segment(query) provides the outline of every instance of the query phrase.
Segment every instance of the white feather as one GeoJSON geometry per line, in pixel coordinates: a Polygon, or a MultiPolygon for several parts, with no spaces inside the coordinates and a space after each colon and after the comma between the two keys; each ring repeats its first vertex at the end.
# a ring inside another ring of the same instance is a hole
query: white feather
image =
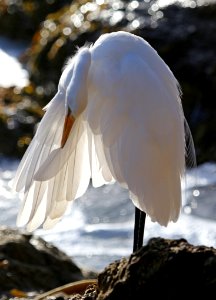
{"type": "Polygon", "coordinates": [[[65,110],[64,97],[63,93],[58,92],[51,102],[41,122],[38,127],[36,134],[31,143],[19,166],[15,177],[13,181],[13,188],[17,191],[21,191],[25,186],[25,192],[29,189],[33,181],[33,177],[34,175],[43,163],[48,158],[50,153],[55,149],[59,147],[60,143],[60,138],[63,130],[65,110]]]}
{"type": "MultiPolygon", "coordinates": [[[[64,153],[67,158],[63,164],[59,164],[57,160],[51,160],[51,170],[48,164],[43,165],[37,174],[43,178],[39,181],[35,181],[35,177],[32,184],[25,195],[23,206],[20,210],[17,223],[20,226],[28,223],[27,230],[31,231],[37,228],[45,221],[45,227],[48,228],[50,223],[52,225],[55,219],[60,219],[67,207],[69,201],[76,199],[84,194],[88,186],[91,174],[90,173],[90,167],[88,150],[87,131],[86,124],[81,115],[76,121],[77,124],[71,133],[67,142],[69,146],[62,149],[58,148],[59,152],[67,148],[67,152],[64,153]],[[44,165],[47,166],[47,173],[44,165]],[[56,171],[55,175],[49,171],[53,172],[56,171]],[[47,174],[43,175],[43,170],[47,174]]],[[[50,157],[48,157],[48,161],[50,161],[50,157]]]]}
{"type": "Polygon", "coordinates": [[[105,156],[101,137],[100,135],[94,135],[90,127],[88,125],[87,129],[88,135],[89,152],[90,166],[92,182],[93,187],[99,187],[105,184],[112,183],[115,181],[108,166],[105,156]]]}
{"type": "Polygon", "coordinates": [[[81,130],[80,128],[82,122],[81,118],[80,118],[75,121],[71,133],[64,147],[62,148],[60,147],[56,149],[54,149],[43,163],[37,170],[34,175],[34,180],[39,181],[44,181],[49,179],[53,177],[59,172],[69,159],[69,158],[75,150],[77,146],[77,144],[84,132],[83,127],[81,130]]]}
{"type": "MultiPolygon", "coordinates": [[[[148,43],[137,36],[124,32],[117,32],[103,35],[91,48],[81,49],[69,63],[61,76],[58,93],[47,107],[47,111],[39,126],[36,134],[19,167],[14,181],[14,185],[17,191],[24,189],[25,194],[18,218],[18,223],[22,225],[27,224],[27,230],[33,230],[42,224],[44,228],[51,228],[63,215],[69,202],[83,195],[88,187],[90,177],[94,187],[117,181],[124,187],[128,188],[130,197],[136,206],[147,213],[152,220],[166,226],[171,220],[175,222],[178,218],[181,206],[181,181],[185,168],[185,131],[189,133],[181,104],[179,85],[169,68],[148,43]],[[65,145],[61,148],[61,141],[65,118],[69,107],[76,119],[65,145]]],[[[187,134],[189,140],[190,154],[194,155],[194,150],[191,134],[187,134]]]]}
{"type": "Polygon", "coordinates": [[[95,92],[89,95],[88,116],[88,121],[95,134],[101,134],[107,162],[114,178],[123,186],[128,188],[131,193],[135,205],[146,212],[154,220],[165,226],[170,221],[176,221],[180,212],[181,202],[181,178],[184,172],[185,162],[184,118],[180,100],[180,93],[177,81],[169,69],[153,49],[140,38],[136,38],[132,41],[131,36],[123,33],[116,44],[117,34],[103,38],[102,42],[97,44],[97,48],[92,54],[92,61],[100,65],[100,69],[94,65],[90,70],[92,88],[95,92]],[[99,106],[100,114],[96,113],[99,106]],[[124,49],[125,55],[121,50],[124,49]]]}
{"type": "Polygon", "coordinates": [[[43,225],[43,229],[48,230],[48,229],[52,229],[60,220],[62,218],[50,219],[48,216],[47,218],[43,225]]]}
{"type": "Polygon", "coordinates": [[[66,198],[68,201],[76,199],[84,194],[89,184],[90,176],[90,165],[88,151],[88,146],[87,131],[86,124],[83,120],[82,116],[80,116],[80,125],[77,131],[74,135],[75,136],[79,137],[80,132],[82,132],[82,135],[80,139],[77,138],[76,148],[72,153],[68,162],[68,169],[70,182],[66,189],[66,198]]]}

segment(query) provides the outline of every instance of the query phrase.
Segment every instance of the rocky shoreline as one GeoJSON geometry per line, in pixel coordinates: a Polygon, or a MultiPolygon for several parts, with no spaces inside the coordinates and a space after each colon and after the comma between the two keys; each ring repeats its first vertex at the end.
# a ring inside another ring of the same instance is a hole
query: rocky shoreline
{"type": "Polygon", "coordinates": [[[216,288],[216,249],[210,247],[200,246],[193,246],[183,239],[175,240],[170,240],[159,238],[153,238],[144,246],[138,251],[127,258],[125,257],[108,265],[101,273],[87,272],[78,268],[68,256],[49,243],[38,237],[10,228],[1,228],[0,233],[0,299],[16,299],[20,298],[24,299],[47,300],[79,299],[86,300],[115,300],[119,299],[130,300],[134,299],[139,300],[143,299],[147,296],[155,297],[157,296],[164,297],[168,295],[177,295],[181,297],[192,294],[194,297],[202,295],[209,296],[216,288]],[[75,283],[79,283],[79,288],[74,288],[75,283]],[[89,283],[86,280],[92,279],[89,283]]]}
{"type": "Polygon", "coordinates": [[[0,299],[4,296],[9,296],[11,291],[16,290],[21,291],[24,293],[38,293],[49,290],[67,283],[91,277],[96,277],[95,273],[84,270],[83,271],[74,264],[71,258],[51,244],[46,242],[41,238],[31,234],[15,229],[5,227],[1,227],[0,230],[0,299]]]}

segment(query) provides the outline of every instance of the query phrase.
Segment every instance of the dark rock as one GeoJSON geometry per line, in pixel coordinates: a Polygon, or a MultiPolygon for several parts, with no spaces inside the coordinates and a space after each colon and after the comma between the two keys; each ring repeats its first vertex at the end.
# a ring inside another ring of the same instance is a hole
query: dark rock
{"type": "MultiPolygon", "coordinates": [[[[32,138],[35,132],[35,126],[40,120],[43,115],[42,107],[43,105],[41,101],[41,95],[38,95],[34,86],[30,85],[22,89],[16,88],[11,88],[5,89],[0,87],[0,134],[1,138],[0,143],[0,154],[12,156],[17,157],[22,157],[32,138]]],[[[43,99],[45,99],[47,95],[43,95],[43,99]]]]}
{"type": "MultiPolygon", "coordinates": [[[[26,65],[30,73],[31,87],[35,86],[30,96],[31,102],[38,101],[40,106],[45,105],[52,97],[57,89],[57,85],[64,64],[68,57],[74,54],[78,46],[82,46],[87,42],[92,43],[103,33],[120,30],[128,31],[143,37],[155,48],[170,67],[179,81],[183,92],[183,107],[194,138],[198,164],[210,160],[216,160],[216,148],[215,144],[216,134],[216,103],[214,99],[216,92],[216,58],[215,54],[216,42],[216,1],[212,0],[210,4],[204,1],[202,5],[200,1],[184,1],[183,6],[173,5],[163,8],[159,7],[156,0],[134,2],[133,0],[115,1],[95,2],[91,5],[88,0],[78,1],[63,1],[59,7],[58,1],[45,1],[41,8],[36,5],[36,1],[12,1],[14,6],[23,7],[24,3],[31,3],[31,7],[43,10],[33,14],[40,18],[40,26],[33,36],[31,46],[23,57],[23,61],[26,65]]],[[[18,129],[13,132],[5,126],[3,119],[2,131],[5,136],[9,135],[17,141],[18,129]]],[[[4,154],[11,154],[10,149],[14,149],[13,153],[23,154],[25,148],[12,147],[3,147],[4,154]]],[[[32,128],[21,126],[22,136],[32,138],[32,128]]],[[[6,22],[8,18],[0,19],[0,22],[6,22]]],[[[20,95],[25,97],[25,91],[21,91],[20,95]]],[[[16,95],[11,94],[13,100],[16,95]]],[[[19,19],[14,16],[15,22],[19,19]]],[[[20,26],[26,30],[24,26],[20,26]]]]}
{"type": "Polygon", "coordinates": [[[26,39],[30,39],[35,32],[39,27],[40,24],[48,14],[52,13],[64,7],[68,3],[72,0],[60,0],[62,1],[54,0],[49,0],[38,2],[38,0],[16,0],[12,1],[2,0],[0,3],[0,33],[4,35],[8,36],[12,38],[26,39]]]}
{"type": "MultiPolygon", "coordinates": [[[[170,299],[175,297],[184,299],[191,294],[193,299],[202,297],[208,300],[216,289],[216,249],[203,246],[196,246],[190,245],[185,239],[175,240],[170,240],[159,238],[152,238],[148,244],[132,255],[128,258],[123,258],[108,265],[103,272],[98,275],[98,284],[90,286],[81,294],[64,294],[63,299],[84,300],[143,300],[150,296],[151,299],[166,298],[170,299]]],[[[60,294],[52,294],[52,300],[57,300],[60,294]]],[[[50,300],[49,296],[39,299],[42,300],[50,300]]]]}
{"type": "Polygon", "coordinates": [[[83,273],[81,271],[71,260],[68,256],[59,250],[51,244],[46,242],[39,237],[29,234],[22,233],[17,230],[6,228],[1,228],[0,233],[0,296],[11,290],[16,289],[23,291],[36,291],[40,292],[49,290],[67,283],[79,280],[84,279],[83,273]]]}
{"type": "Polygon", "coordinates": [[[187,241],[182,239],[178,240],[167,240],[160,238],[155,238],[150,240],[147,246],[143,247],[137,252],[131,255],[128,259],[124,258],[109,265],[98,277],[98,293],[97,300],[116,300],[114,299],[135,300],[144,299],[149,295],[153,300],[155,296],[168,297],[172,298],[177,295],[182,298],[188,295],[198,296],[205,295],[206,299],[216,290],[216,250],[212,248],[201,246],[193,246],[187,243],[187,241]]]}

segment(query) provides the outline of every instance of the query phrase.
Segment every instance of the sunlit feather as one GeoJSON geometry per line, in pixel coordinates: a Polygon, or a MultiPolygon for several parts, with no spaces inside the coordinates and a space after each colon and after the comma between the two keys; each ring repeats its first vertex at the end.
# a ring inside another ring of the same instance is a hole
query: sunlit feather
{"type": "Polygon", "coordinates": [[[91,178],[94,187],[116,181],[129,190],[129,194],[135,206],[144,211],[150,216],[152,220],[166,226],[170,221],[177,221],[181,206],[181,180],[184,175],[186,147],[185,140],[189,140],[190,153],[188,157],[192,162],[194,155],[194,147],[189,128],[185,120],[181,104],[181,93],[178,82],[168,67],[153,48],[144,40],[134,35],[124,32],[117,32],[109,34],[102,35],[93,46],[80,49],[76,55],[68,63],[61,77],[57,94],[48,106],[45,114],[39,126],[36,134],[21,162],[14,180],[14,186],[17,191],[24,190],[25,195],[20,210],[18,221],[19,225],[27,224],[27,229],[31,231],[43,224],[46,229],[55,225],[63,215],[69,203],[84,194],[91,178]],[[70,117],[70,112],[75,121],[69,126],[64,122],[65,118],[70,117]]]}

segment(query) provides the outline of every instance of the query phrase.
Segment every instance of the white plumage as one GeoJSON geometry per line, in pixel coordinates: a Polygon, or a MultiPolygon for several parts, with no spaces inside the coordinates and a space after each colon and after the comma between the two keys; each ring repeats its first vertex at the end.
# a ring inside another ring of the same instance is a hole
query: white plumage
{"type": "Polygon", "coordinates": [[[50,228],[61,218],[70,202],[84,194],[91,178],[93,186],[97,187],[108,183],[119,182],[123,187],[128,188],[130,197],[136,206],[147,213],[152,220],[166,226],[168,222],[177,220],[180,212],[181,204],[181,179],[184,174],[185,166],[185,121],[181,103],[178,82],[168,67],[151,46],[141,38],[125,32],[118,32],[102,35],[93,46],[81,48],[67,65],[60,79],[58,92],[46,108],[46,112],[30,145],[19,166],[14,181],[16,191],[25,191],[17,221],[18,225],[27,225],[27,229],[31,231],[43,224],[44,228],[50,228]],[[68,116],[72,118],[69,134],[65,136],[65,120],[68,116]]]}

